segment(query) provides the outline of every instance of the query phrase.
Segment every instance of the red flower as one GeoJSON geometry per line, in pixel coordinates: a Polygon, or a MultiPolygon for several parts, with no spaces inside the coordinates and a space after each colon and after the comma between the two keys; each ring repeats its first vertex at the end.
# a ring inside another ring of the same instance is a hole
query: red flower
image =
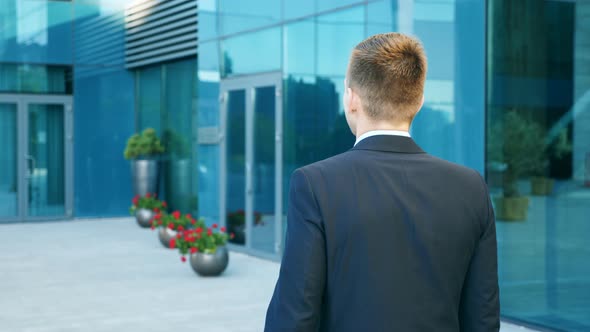
{"type": "Polygon", "coordinates": [[[172,249],[176,247],[176,239],[172,238],[174,239],[171,239],[169,243],[169,247],[172,249]]]}
{"type": "Polygon", "coordinates": [[[145,197],[150,198],[151,197],[151,193],[147,193],[145,196],[145,197]]]}
{"type": "Polygon", "coordinates": [[[138,203],[139,198],[137,196],[133,198],[132,201],[133,205],[137,205],[138,203]]]}
{"type": "Polygon", "coordinates": [[[211,226],[215,229],[219,227],[218,226],[216,223],[211,226]]]}
{"type": "Polygon", "coordinates": [[[159,219],[158,220],[162,218],[162,214],[158,212],[154,217],[155,219],[159,219]]]}
{"type": "Polygon", "coordinates": [[[178,231],[181,232],[185,230],[183,226],[181,225],[180,224],[177,228],[178,231]]]}
{"type": "Polygon", "coordinates": [[[159,220],[158,223],[158,225],[162,225],[163,224],[162,220],[159,220]]]}
{"type": "Polygon", "coordinates": [[[232,233],[230,235],[230,239],[234,239],[235,235],[236,234],[232,233]]]}
{"type": "Polygon", "coordinates": [[[223,233],[227,232],[226,231],[226,227],[221,227],[220,231],[223,233]]]}
{"type": "Polygon", "coordinates": [[[194,247],[190,248],[190,253],[193,254],[197,253],[198,252],[198,248],[194,247]]]}
{"type": "Polygon", "coordinates": [[[186,262],[186,257],[185,256],[181,256],[181,260],[183,263],[186,262]]]}
{"type": "Polygon", "coordinates": [[[192,218],[191,214],[186,214],[185,217],[190,220],[191,218],[192,220],[192,218]]]}
{"type": "Polygon", "coordinates": [[[157,207],[152,210],[156,213],[159,213],[160,211],[157,207]]]}
{"type": "Polygon", "coordinates": [[[197,233],[199,234],[203,232],[203,229],[200,227],[199,226],[196,230],[196,234],[197,233]]]}
{"type": "Polygon", "coordinates": [[[174,230],[175,228],[174,224],[170,223],[168,226],[168,227],[170,230],[174,230]]]}
{"type": "Polygon", "coordinates": [[[212,229],[209,228],[207,231],[207,235],[210,236],[212,236],[213,232],[212,229]]]}
{"type": "Polygon", "coordinates": [[[190,223],[191,221],[191,224],[195,225],[193,224],[196,224],[196,220],[195,219],[191,219],[190,223]]]}
{"type": "Polygon", "coordinates": [[[177,239],[181,239],[182,235],[181,233],[178,233],[176,236],[177,239]]]}
{"type": "Polygon", "coordinates": [[[179,211],[174,211],[172,214],[175,219],[179,219],[181,215],[179,211]]]}
{"type": "Polygon", "coordinates": [[[167,206],[167,205],[166,201],[164,201],[163,200],[162,205],[165,209],[167,206]]]}

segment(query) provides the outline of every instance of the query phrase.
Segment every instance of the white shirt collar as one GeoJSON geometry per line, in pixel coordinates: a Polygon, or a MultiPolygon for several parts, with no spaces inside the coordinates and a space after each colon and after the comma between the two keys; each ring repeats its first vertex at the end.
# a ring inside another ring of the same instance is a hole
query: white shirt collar
{"type": "Polygon", "coordinates": [[[380,135],[401,136],[407,137],[411,137],[409,133],[410,132],[405,131],[393,130],[372,130],[374,131],[369,131],[358,137],[354,145],[356,146],[359,142],[366,138],[373,136],[380,135]]]}

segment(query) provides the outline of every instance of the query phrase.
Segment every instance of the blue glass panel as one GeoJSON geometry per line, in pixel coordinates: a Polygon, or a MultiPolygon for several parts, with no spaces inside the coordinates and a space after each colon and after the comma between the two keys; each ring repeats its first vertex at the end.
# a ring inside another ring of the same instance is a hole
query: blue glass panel
{"type": "Polygon", "coordinates": [[[485,28],[481,22],[486,14],[483,4],[477,1],[442,1],[438,2],[392,1],[370,2],[367,6],[368,15],[367,30],[369,35],[394,31],[415,35],[423,42],[428,58],[428,72],[425,93],[425,105],[417,116],[412,127],[412,135],[425,150],[439,157],[471,167],[483,173],[484,165],[483,145],[484,141],[484,73],[481,69],[484,65],[485,28]]]}
{"type": "Polygon", "coordinates": [[[218,26],[218,14],[217,10],[218,2],[217,0],[201,0],[198,4],[198,37],[199,41],[202,41],[214,38],[219,35],[218,26]]]}
{"type": "Polygon", "coordinates": [[[281,5],[282,1],[270,0],[251,0],[247,1],[239,0],[224,0],[219,2],[219,7],[222,33],[225,35],[260,27],[271,25],[279,22],[281,18],[281,5]]]}
{"type": "Polygon", "coordinates": [[[16,217],[18,213],[18,187],[17,154],[18,143],[17,138],[17,103],[0,103],[0,219],[11,217],[16,217]]]}
{"type": "MultiPolygon", "coordinates": [[[[317,19],[307,20],[296,22],[286,25],[284,29],[284,46],[285,50],[284,59],[284,71],[290,74],[309,75],[314,75],[317,71],[315,59],[317,55],[315,38],[317,29],[317,19]]],[[[338,74],[343,75],[344,70],[338,74]]]]}
{"type": "Polygon", "coordinates": [[[40,65],[0,63],[0,91],[4,92],[27,93],[62,94],[72,94],[72,81],[71,83],[72,70],[72,66],[52,66],[40,65]]]}
{"type": "Polygon", "coordinates": [[[25,0],[5,0],[0,7],[0,22],[2,22],[2,30],[0,34],[0,61],[13,62],[66,64],[72,63],[72,3],[68,2],[25,0]]]}
{"type": "Polygon", "coordinates": [[[353,0],[317,0],[317,5],[319,13],[320,12],[328,10],[332,10],[337,8],[349,6],[355,4],[361,4],[365,1],[353,0]]]}
{"type": "MultiPolygon", "coordinates": [[[[198,69],[198,121],[199,131],[207,131],[214,134],[219,132],[219,83],[220,79],[219,70],[219,61],[218,42],[199,44],[198,69]]],[[[198,192],[199,214],[210,222],[214,221],[219,223],[219,171],[220,167],[219,162],[219,145],[215,144],[198,144],[198,192]]]]}
{"type": "Polygon", "coordinates": [[[346,72],[350,53],[354,46],[355,46],[364,39],[364,24],[365,6],[360,6],[330,14],[318,16],[317,21],[317,45],[319,45],[317,52],[317,75],[337,75],[343,77],[346,72]]]}
{"type": "Polygon", "coordinates": [[[161,126],[162,118],[162,65],[157,65],[155,66],[138,69],[136,72],[136,80],[138,116],[138,122],[139,130],[142,130],[146,128],[154,128],[158,134],[162,134],[161,126]]]}
{"type": "Polygon", "coordinates": [[[226,40],[221,40],[223,53],[222,72],[223,77],[227,76],[277,70],[281,69],[281,28],[276,28],[268,29],[234,37],[226,40]],[[260,47],[261,44],[265,49],[256,52],[256,47],[260,47]]]}
{"type": "Polygon", "coordinates": [[[590,331],[590,264],[589,258],[590,208],[590,57],[590,15],[590,2],[542,1],[516,1],[498,0],[488,2],[490,15],[488,22],[488,52],[487,177],[495,208],[497,224],[502,315],[562,331],[590,331]]]}
{"type": "Polygon", "coordinates": [[[134,89],[133,74],[122,68],[85,67],[79,66],[75,72],[75,91],[74,98],[75,112],[74,121],[75,141],[74,145],[75,193],[75,208],[77,217],[106,216],[117,216],[128,215],[129,202],[132,195],[129,163],[123,157],[123,151],[128,137],[135,131],[134,118],[134,89]]]}
{"type": "Polygon", "coordinates": [[[317,12],[317,4],[318,0],[300,0],[294,1],[288,0],[284,2],[284,19],[291,19],[311,15],[317,12]]]}

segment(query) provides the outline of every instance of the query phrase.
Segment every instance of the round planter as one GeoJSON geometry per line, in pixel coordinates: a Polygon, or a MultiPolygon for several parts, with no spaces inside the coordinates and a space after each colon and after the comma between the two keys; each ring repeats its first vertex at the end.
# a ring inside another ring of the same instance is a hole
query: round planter
{"type": "Polygon", "coordinates": [[[175,238],[178,233],[177,231],[169,229],[170,228],[160,227],[158,231],[158,236],[161,243],[164,247],[169,248],[170,248],[169,244],[171,239],[175,238]]]}
{"type": "Polygon", "coordinates": [[[222,246],[217,248],[216,252],[212,254],[200,253],[200,252],[190,255],[190,264],[194,271],[198,274],[202,276],[218,276],[225,271],[228,265],[229,261],[229,254],[227,248],[224,246],[222,246]]]}
{"type": "Polygon", "coordinates": [[[496,219],[506,221],[523,221],[527,219],[529,202],[529,197],[494,197],[495,211],[496,215],[496,219]]]}
{"type": "Polygon", "coordinates": [[[164,165],[165,193],[169,206],[172,211],[176,210],[189,212],[193,210],[197,207],[190,204],[193,197],[191,167],[191,159],[173,159],[167,161],[164,165]]]}
{"type": "Polygon", "coordinates": [[[537,196],[545,196],[550,195],[553,190],[554,184],[554,180],[549,178],[543,177],[534,177],[532,178],[531,179],[531,194],[537,196]]]}
{"type": "Polygon", "coordinates": [[[136,220],[139,226],[143,228],[149,228],[151,225],[151,221],[153,218],[155,214],[152,210],[143,208],[141,208],[136,210],[135,214],[136,220]]]}
{"type": "Polygon", "coordinates": [[[159,165],[157,160],[132,160],[131,163],[131,168],[133,184],[133,190],[135,195],[145,196],[149,193],[151,194],[158,193],[158,183],[159,165]]]}

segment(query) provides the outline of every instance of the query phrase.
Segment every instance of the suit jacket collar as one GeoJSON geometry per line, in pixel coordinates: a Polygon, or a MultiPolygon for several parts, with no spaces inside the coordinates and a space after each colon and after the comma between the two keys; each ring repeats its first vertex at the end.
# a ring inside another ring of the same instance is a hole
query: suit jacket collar
{"type": "Polygon", "coordinates": [[[365,138],[352,148],[352,150],[367,150],[402,153],[425,153],[414,141],[413,139],[409,137],[388,135],[378,135],[365,138]]]}

